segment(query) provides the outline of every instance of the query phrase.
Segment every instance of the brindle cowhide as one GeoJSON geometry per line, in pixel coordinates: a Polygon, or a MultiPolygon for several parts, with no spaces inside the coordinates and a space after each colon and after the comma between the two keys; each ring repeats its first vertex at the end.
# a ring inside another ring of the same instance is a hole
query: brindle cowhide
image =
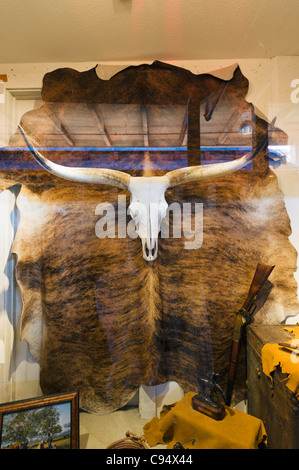
{"type": "MultiPolygon", "coordinates": [[[[2,186],[22,182],[22,188],[17,202],[21,217],[13,249],[18,254],[17,277],[23,295],[22,338],[28,341],[31,352],[40,365],[40,384],[44,394],[76,390],[80,391],[80,407],[94,413],[108,413],[125,405],[136,392],[140,384],[153,385],[172,380],[177,381],[185,392],[199,390],[201,380],[213,372],[218,375],[219,384],[225,390],[228,370],[235,313],[245,300],[257,263],[276,265],[263,291],[253,321],[263,323],[274,323],[298,312],[297,287],[293,273],[296,268],[297,254],[289,239],[291,233],[290,222],[276,176],[269,168],[267,156],[262,151],[256,158],[252,170],[242,170],[216,180],[192,183],[169,190],[166,195],[168,202],[203,202],[203,245],[195,250],[184,248],[185,238],[160,239],[158,257],[153,263],[143,260],[140,240],[129,238],[99,239],[94,232],[99,216],[94,213],[99,202],[111,202],[117,211],[118,196],[125,192],[113,187],[75,183],[58,179],[42,170],[27,151],[8,151],[1,156],[2,186]]],[[[84,101],[102,100],[106,92],[111,102],[127,93],[127,102],[138,101],[145,89],[148,97],[163,95],[159,83],[167,84],[178,95],[187,76],[188,98],[190,89],[200,89],[200,100],[216,91],[225,82],[209,75],[197,76],[183,70],[155,63],[151,66],[130,67],[107,81],[98,80],[94,70],[82,73],[68,69],[57,70],[44,77],[43,98],[45,102],[84,101]]],[[[38,109],[26,114],[21,123],[30,136],[43,135],[42,111],[38,109]]],[[[229,84],[236,91],[229,99],[246,105],[245,97],[249,85],[238,69],[229,84]]],[[[235,400],[243,396],[245,380],[245,359],[243,350],[239,365],[235,400]]],[[[70,157],[67,152],[46,152],[48,158],[66,165],[70,157]]],[[[267,123],[255,116],[257,141],[267,130],[267,123]]],[[[137,155],[126,154],[126,162],[134,164],[137,155]]],[[[86,153],[76,153],[78,161],[82,158],[88,167],[86,153]]],[[[130,170],[131,175],[141,175],[142,171],[130,170]]]]}

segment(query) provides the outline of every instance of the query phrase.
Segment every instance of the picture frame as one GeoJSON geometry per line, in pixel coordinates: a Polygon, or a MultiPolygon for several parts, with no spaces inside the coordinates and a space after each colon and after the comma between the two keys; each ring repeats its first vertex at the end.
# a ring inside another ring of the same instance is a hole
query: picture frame
{"type": "Polygon", "coordinates": [[[7,403],[0,404],[0,449],[79,449],[79,393],[76,391],[45,396],[7,403]]]}

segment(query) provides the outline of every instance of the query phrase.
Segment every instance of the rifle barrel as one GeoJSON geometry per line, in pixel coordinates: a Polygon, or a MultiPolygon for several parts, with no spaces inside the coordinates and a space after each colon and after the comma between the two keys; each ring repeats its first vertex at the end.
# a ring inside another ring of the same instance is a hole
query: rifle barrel
{"type": "Polygon", "coordinates": [[[249,289],[248,295],[244,303],[242,308],[246,310],[248,310],[250,307],[253,301],[263,286],[273,270],[275,266],[268,266],[260,264],[258,264],[253,278],[249,289]]]}
{"type": "Polygon", "coordinates": [[[250,309],[253,302],[262,288],[268,278],[273,270],[275,266],[269,266],[258,264],[253,278],[251,283],[247,297],[243,305],[241,310],[237,314],[235,320],[234,330],[232,344],[231,358],[230,362],[227,386],[226,399],[225,404],[230,407],[231,401],[234,381],[235,381],[236,372],[241,343],[243,329],[244,327],[241,320],[242,315],[242,311],[248,311],[250,309]]]}
{"type": "Polygon", "coordinates": [[[295,346],[288,343],[282,342],[281,342],[277,344],[280,344],[278,345],[286,348],[294,349],[292,350],[298,350],[299,352],[299,345],[297,345],[295,346]]]}

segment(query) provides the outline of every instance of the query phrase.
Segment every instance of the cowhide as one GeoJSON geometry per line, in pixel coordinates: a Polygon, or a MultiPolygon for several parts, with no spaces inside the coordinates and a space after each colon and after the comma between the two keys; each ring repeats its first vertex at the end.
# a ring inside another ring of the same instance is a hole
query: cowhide
{"type": "MultiPolygon", "coordinates": [[[[243,170],[216,180],[190,184],[171,189],[165,194],[169,203],[203,202],[203,244],[199,249],[184,249],[185,238],[160,239],[158,259],[151,263],[143,259],[140,240],[130,238],[98,239],[94,229],[99,218],[95,213],[98,203],[111,202],[117,211],[118,196],[126,194],[120,189],[105,186],[87,185],[61,180],[41,170],[27,152],[12,150],[1,155],[1,180],[23,183],[17,202],[21,217],[13,250],[18,255],[17,276],[23,298],[22,337],[28,341],[32,354],[40,364],[40,384],[45,394],[75,390],[80,391],[80,408],[97,413],[107,413],[126,405],[141,384],[152,385],[175,379],[185,391],[198,391],[202,380],[213,372],[219,375],[219,384],[225,391],[235,314],[245,300],[257,262],[276,266],[263,290],[253,321],[263,323],[275,323],[298,312],[297,286],[293,274],[296,268],[297,254],[289,239],[291,232],[290,222],[276,176],[269,168],[267,156],[262,152],[256,157],[253,169],[243,170]]],[[[93,81],[89,88],[82,73],[72,71],[55,71],[44,79],[44,100],[52,100],[51,87],[59,87],[60,103],[75,75],[74,95],[79,90],[89,101],[98,89],[116,81],[122,93],[122,82],[128,88],[126,76],[134,77],[134,67],[119,74],[106,83],[93,81]]],[[[177,83],[171,69],[154,68],[151,76],[149,66],[146,84],[149,89],[157,74],[177,83]]],[[[238,370],[236,401],[244,389],[245,379],[245,363],[243,350],[238,370]]],[[[67,164],[68,153],[48,152],[47,157],[67,164]]],[[[257,140],[267,129],[267,123],[256,117],[257,140]]],[[[41,110],[34,110],[23,117],[22,124],[29,129],[31,121],[41,110]]],[[[223,82],[213,77],[209,83],[209,94],[223,82]]],[[[127,154],[126,163],[133,166],[137,156],[127,154]]],[[[238,99],[245,100],[246,89],[237,92],[238,99]]],[[[142,175],[142,171],[132,170],[129,174],[142,175]]],[[[87,158],[79,152],[75,158],[87,158]]],[[[204,85],[209,80],[204,75],[204,85]]],[[[128,207],[130,194],[126,195],[128,207]]]]}

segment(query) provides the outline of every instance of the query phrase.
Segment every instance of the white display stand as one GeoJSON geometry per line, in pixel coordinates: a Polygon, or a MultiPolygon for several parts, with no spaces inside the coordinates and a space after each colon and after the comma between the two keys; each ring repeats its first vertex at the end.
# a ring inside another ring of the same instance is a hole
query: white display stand
{"type": "Polygon", "coordinates": [[[164,405],[168,405],[183,399],[184,393],[180,386],[174,381],[170,381],[156,386],[151,386],[141,385],[139,391],[139,413],[141,418],[147,419],[151,419],[154,417],[159,417],[162,409],[164,405]]]}

